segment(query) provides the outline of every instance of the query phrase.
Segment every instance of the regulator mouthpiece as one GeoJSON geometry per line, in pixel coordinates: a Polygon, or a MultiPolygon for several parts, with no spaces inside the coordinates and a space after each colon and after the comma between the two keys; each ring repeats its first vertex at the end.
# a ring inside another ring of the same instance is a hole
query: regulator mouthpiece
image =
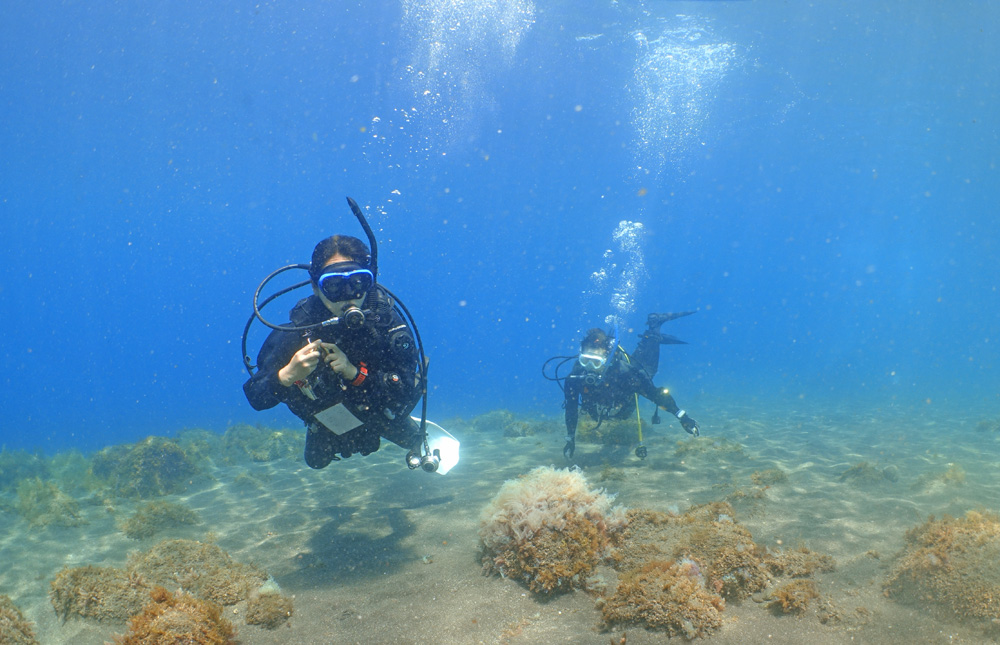
{"type": "Polygon", "coordinates": [[[356,329],[364,325],[365,321],[365,314],[360,308],[352,306],[345,310],[341,317],[347,328],[356,329]]]}

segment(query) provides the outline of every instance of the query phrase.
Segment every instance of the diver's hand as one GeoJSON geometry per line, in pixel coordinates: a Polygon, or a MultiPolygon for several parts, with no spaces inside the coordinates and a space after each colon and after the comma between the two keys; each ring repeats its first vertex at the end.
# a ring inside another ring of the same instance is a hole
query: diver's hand
{"type": "Polygon", "coordinates": [[[566,443],[563,452],[564,456],[567,460],[572,459],[575,451],[575,438],[567,435],[566,439],[566,443]]]}
{"type": "Polygon", "coordinates": [[[349,361],[346,355],[336,344],[323,342],[321,344],[325,351],[326,355],[323,360],[335,372],[346,382],[351,382],[356,378],[359,372],[358,368],[349,361]]]}
{"type": "Polygon", "coordinates": [[[685,431],[696,437],[700,435],[700,427],[694,419],[685,414],[684,416],[680,418],[680,422],[685,431]]]}
{"type": "Polygon", "coordinates": [[[320,341],[313,341],[304,346],[294,354],[289,363],[278,371],[278,379],[283,386],[288,387],[298,381],[305,379],[314,371],[320,360],[321,354],[320,341]]]}

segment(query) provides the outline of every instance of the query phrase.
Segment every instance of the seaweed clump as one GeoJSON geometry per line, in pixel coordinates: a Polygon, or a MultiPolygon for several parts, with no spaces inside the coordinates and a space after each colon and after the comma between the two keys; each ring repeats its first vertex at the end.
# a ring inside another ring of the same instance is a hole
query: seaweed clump
{"type": "Polygon", "coordinates": [[[898,481],[898,469],[891,465],[884,467],[865,461],[856,464],[841,473],[837,480],[841,482],[849,482],[858,486],[876,486],[887,482],[892,483],[898,481]]]}
{"type": "Polygon", "coordinates": [[[962,518],[945,517],[939,520],[930,517],[924,524],[910,529],[905,536],[906,545],[898,555],[897,560],[885,584],[886,595],[905,604],[943,608],[949,615],[1000,622],[1000,517],[994,514],[970,511],[962,518]]]}
{"type": "Polygon", "coordinates": [[[801,578],[808,577],[817,572],[833,572],[836,567],[835,559],[830,556],[813,551],[804,546],[793,550],[769,555],[769,565],[773,572],[782,574],[792,578],[801,578]]]}
{"type": "Polygon", "coordinates": [[[734,520],[732,507],[723,501],[693,507],[682,514],[635,509],[627,511],[627,525],[608,560],[621,574],[615,591],[601,604],[602,622],[605,628],[634,625],[688,638],[705,637],[720,627],[727,599],[741,600],[766,587],[770,583],[772,566],[770,554],[754,542],[750,532],[734,520]]]}
{"type": "Polygon", "coordinates": [[[36,453],[31,453],[21,450],[10,451],[5,448],[0,448],[0,491],[11,491],[16,490],[22,480],[32,478],[45,478],[49,476],[48,466],[43,457],[36,453]]]}
{"type": "Polygon", "coordinates": [[[250,625],[259,625],[268,629],[274,629],[285,623],[293,615],[293,602],[290,598],[274,590],[252,594],[247,604],[245,621],[250,625]]]}
{"type": "Polygon", "coordinates": [[[754,542],[751,533],[734,519],[732,506],[723,502],[716,502],[694,507],[679,515],[647,510],[631,510],[627,513],[628,525],[622,537],[620,546],[611,557],[615,568],[620,571],[636,570],[651,561],[687,559],[698,563],[707,587],[713,592],[730,599],[743,599],[767,586],[771,578],[769,553],[754,542]]]}
{"type": "Polygon", "coordinates": [[[253,565],[236,562],[222,549],[214,544],[188,540],[164,540],[146,552],[130,555],[127,569],[159,584],[172,587],[180,586],[198,597],[225,605],[231,605],[246,599],[268,579],[266,571],[253,565]]]}
{"type": "Polygon", "coordinates": [[[285,458],[296,458],[301,449],[303,439],[300,433],[282,430],[273,431],[262,427],[245,424],[235,424],[227,428],[222,438],[223,457],[227,463],[239,463],[249,460],[255,462],[269,462],[285,458]]]}
{"type": "Polygon", "coordinates": [[[924,491],[943,486],[960,486],[964,484],[966,479],[966,472],[960,465],[952,463],[948,467],[944,472],[934,473],[925,473],[919,476],[911,487],[911,490],[920,491],[924,491]]]}
{"type": "Polygon", "coordinates": [[[586,587],[588,579],[608,549],[615,534],[624,524],[624,515],[620,507],[612,507],[613,498],[602,491],[590,489],[584,476],[578,471],[540,467],[514,480],[506,481],[496,496],[482,512],[479,534],[484,570],[521,581],[533,592],[544,594],[586,587]]]}
{"type": "Polygon", "coordinates": [[[1000,432],[1000,419],[983,419],[978,422],[975,429],[980,432],[1000,432]]]}
{"type": "MultiPolygon", "coordinates": [[[[615,419],[605,419],[599,424],[589,417],[581,417],[578,427],[576,436],[578,441],[608,446],[627,446],[638,442],[638,430],[637,421],[632,418],[623,420],[615,419]]],[[[640,421],[643,425],[643,429],[649,431],[648,423],[640,421]]]]}
{"type": "Polygon", "coordinates": [[[469,424],[473,431],[489,434],[498,434],[508,438],[517,437],[529,437],[541,433],[545,433],[553,431],[552,424],[544,421],[534,421],[518,419],[514,413],[508,410],[502,409],[488,412],[473,418],[469,424]]]}
{"type": "Polygon", "coordinates": [[[695,560],[685,559],[669,561],[653,561],[623,575],[614,593],[601,604],[602,617],[606,624],[621,623],[665,631],[670,636],[683,636],[689,639],[710,634],[722,625],[722,614],[726,600],[706,589],[702,570],[695,560]]]}
{"type": "Polygon", "coordinates": [[[88,566],[62,569],[51,583],[50,600],[57,614],[64,620],[73,615],[104,621],[122,621],[140,612],[155,587],[183,588],[196,597],[223,605],[232,605],[249,598],[268,578],[267,572],[257,567],[236,562],[218,546],[189,540],[172,540],[161,542],[147,551],[130,555],[126,568],[88,566]]]}
{"type": "Polygon", "coordinates": [[[65,493],[54,483],[50,481],[45,481],[35,478],[22,480],[17,487],[17,500],[16,507],[20,515],[33,527],[47,526],[52,524],[64,526],[80,526],[88,523],[81,513],[77,502],[65,493]]]}
{"type": "Polygon", "coordinates": [[[74,615],[101,621],[123,621],[129,616],[139,612],[147,600],[152,587],[140,576],[119,568],[90,566],[62,569],[50,584],[49,598],[57,615],[64,620],[74,615]]]}
{"type": "Polygon", "coordinates": [[[769,486],[787,482],[788,476],[781,468],[773,468],[753,472],[750,477],[751,481],[758,486],[769,486]]]}
{"type": "Polygon", "coordinates": [[[129,619],[129,631],[123,636],[115,636],[115,643],[119,645],[171,645],[176,644],[205,645],[226,645],[235,644],[235,629],[229,621],[222,617],[222,608],[217,604],[197,598],[181,591],[174,595],[162,587],[155,587],[150,593],[151,602],[143,607],[142,612],[129,619]]]}
{"type": "Polygon", "coordinates": [[[507,429],[516,422],[516,418],[513,412],[503,409],[501,410],[493,410],[477,416],[472,419],[469,424],[473,431],[491,434],[497,434],[506,435],[507,429]]]}
{"type": "Polygon", "coordinates": [[[0,643],[7,645],[40,645],[36,638],[31,621],[26,621],[20,610],[7,595],[0,595],[0,643]]]}
{"type": "Polygon", "coordinates": [[[92,459],[92,472],[109,486],[113,493],[122,497],[147,499],[184,491],[190,480],[198,471],[192,460],[176,442],[160,437],[152,436],[136,444],[111,446],[97,453],[92,459]]]}
{"type": "Polygon", "coordinates": [[[797,579],[785,583],[779,586],[770,593],[767,606],[773,613],[802,615],[813,600],[820,598],[818,585],[815,581],[806,579],[797,579]]]}
{"type": "Polygon", "coordinates": [[[721,437],[689,437],[677,441],[674,453],[675,458],[688,458],[709,456],[714,457],[721,455],[730,455],[736,457],[745,456],[744,446],[737,442],[721,437]]]}
{"type": "Polygon", "coordinates": [[[156,501],[147,503],[139,507],[133,515],[119,524],[119,529],[128,537],[132,539],[139,539],[151,537],[163,529],[183,525],[197,524],[199,520],[197,514],[189,508],[181,504],[163,501],[156,501]]]}

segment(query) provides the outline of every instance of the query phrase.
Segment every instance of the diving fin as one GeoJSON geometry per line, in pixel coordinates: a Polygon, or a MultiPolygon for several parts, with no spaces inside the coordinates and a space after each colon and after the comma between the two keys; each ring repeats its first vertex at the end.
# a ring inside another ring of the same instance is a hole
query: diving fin
{"type": "Polygon", "coordinates": [[[692,311],[666,313],[652,313],[647,316],[647,327],[654,327],[670,321],[696,313],[696,309],[692,311]]]}

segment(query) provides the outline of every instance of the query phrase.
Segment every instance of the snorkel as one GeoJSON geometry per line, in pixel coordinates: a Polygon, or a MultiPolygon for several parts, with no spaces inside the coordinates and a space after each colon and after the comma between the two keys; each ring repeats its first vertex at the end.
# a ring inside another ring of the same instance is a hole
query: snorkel
{"type": "Polygon", "coordinates": [[[346,198],[350,208],[362,227],[368,239],[370,251],[370,260],[368,269],[370,270],[374,278],[373,282],[377,282],[378,274],[377,265],[377,258],[378,252],[377,245],[377,241],[372,230],[369,225],[363,212],[358,205],[355,200],[348,196],[346,198]]]}
{"type": "MultiPolygon", "coordinates": [[[[377,259],[378,249],[377,240],[362,210],[351,197],[346,197],[348,205],[364,231],[368,240],[370,252],[367,269],[372,273],[372,289],[378,288],[387,294],[413,331],[419,358],[418,370],[420,377],[422,405],[419,430],[420,454],[410,451],[406,458],[407,466],[411,469],[420,468],[427,472],[436,472],[442,460],[438,450],[432,452],[429,446],[427,434],[427,369],[428,363],[417,327],[412,316],[400,299],[383,285],[378,284],[377,259]]],[[[262,300],[260,296],[266,285],[278,275],[296,269],[310,271],[311,265],[299,263],[281,267],[265,277],[255,291],[253,298],[253,312],[245,326],[242,337],[243,363],[252,377],[256,368],[247,352],[247,341],[249,329],[255,319],[273,330],[309,335],[324,327],[343,323],[349,327],[364,325],[364,312],[355,307],[346,311],[342,317],[335,316],[316,324],[301,326],[273,324],[261,315],[262,308],[280,296],[313,283],[312,278],[281,289],[262,300]]]]}

